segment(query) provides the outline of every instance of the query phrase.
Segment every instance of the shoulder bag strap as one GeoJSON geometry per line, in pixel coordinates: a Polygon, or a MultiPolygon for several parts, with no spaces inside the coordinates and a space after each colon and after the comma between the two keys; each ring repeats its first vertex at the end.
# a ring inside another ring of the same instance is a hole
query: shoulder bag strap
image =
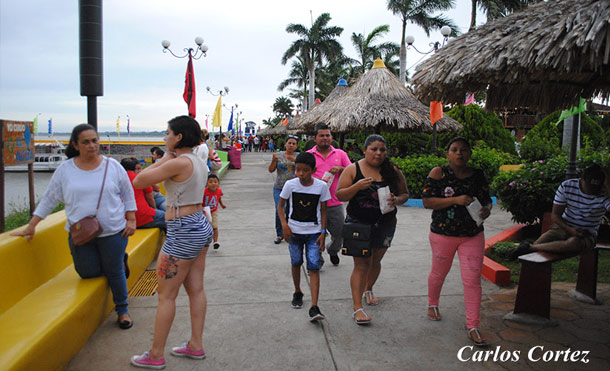
{"type": "Polygon", "coordinates": [[[96,208],[95,216],[96,216],[99,208],[103,192],[107,173],[109,164],[109,160],[107,157],[106,161],[106,165],[105,168],[104,175],[102,183],[102,186],[98,200],[98,202],[96,208]]]}

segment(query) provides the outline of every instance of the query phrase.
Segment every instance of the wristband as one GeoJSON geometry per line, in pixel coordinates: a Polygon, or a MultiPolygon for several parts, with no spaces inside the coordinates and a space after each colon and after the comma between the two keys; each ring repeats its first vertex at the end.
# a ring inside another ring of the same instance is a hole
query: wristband
{"type": "Polygon", "coordinates": [[[327,234],[327,230],[326,229],[322,229],[320,233],[323,234],[327,234]]]}

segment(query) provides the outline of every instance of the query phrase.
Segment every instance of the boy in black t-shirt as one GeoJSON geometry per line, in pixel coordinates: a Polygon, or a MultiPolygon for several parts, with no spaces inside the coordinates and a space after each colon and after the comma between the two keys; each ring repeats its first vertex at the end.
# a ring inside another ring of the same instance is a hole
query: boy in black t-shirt
{"type": "Polygon", "coordinates": [[[310,321],[317,321],[325,318],[317,306],[320,282],[319,278],[320,260],[320,254],[325,250],[326,220],[326,203],[331,197],[326,183],[312,177],[316,163],[315,158],[311,153],[303,152],[296,157],[295,164],[295,173],[297,177],[286,182],[280,195],[280,201],[278,205],[278,213],[282,226],[284,238],[289,242],[292,270],[292,275],[295,288],[292,303],[293,308],[301,308],[303,304],[303,294],[300,287],[300,268],[303,263],[303,249],[306,248],[307,268],[310,273],[312,305],[309,311],[310,321]],[[287,199],[290,200],[288,220],[284,210],[287,199]]]}

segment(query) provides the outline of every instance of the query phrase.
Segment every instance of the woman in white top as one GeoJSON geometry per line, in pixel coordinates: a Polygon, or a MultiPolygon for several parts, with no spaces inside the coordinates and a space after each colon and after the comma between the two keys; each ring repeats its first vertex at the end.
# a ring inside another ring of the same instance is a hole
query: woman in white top
{"type": "Polygon", "coordinates": [[[65,229],[69,231],[71,225],[88,216],[95,215],[103,228],[101,235],[84,245],[74,246],[70,234],[68,240],[76,272],[83,278],[106,276],[112,292],[120,328],[129,329],[133,323],[128,313],[127,300],[128,294],[124,266],[126,256],[125,251],[129,236],[134,234],[136,227],[135,213],[137,209],[133,190],[126,172],[116,160],[102,156],[99,151],[99,137],[94,127],[87,124],[80,124],[73,129],[66,152],[68,160],[62,163],[54,173],[43,197],[26,229],[12,234],[33,239],[37,224],[48,215],[60,202],[64,202],[67,221],[65,229]],[[106,166],[108,165],[100,207],[96,214],[96,209],[106,166]]]}
{"type": "Polygon", "coordinates": [[[193,148],[201,144],[201,130],[196,120],[188,116],[179,116],[169,121],[166,135],[164,139],[168,150],[162,158],[138,174],[133,183],[134,187],[141,188],[163,181],[166,191],[167,202],[165,215],[167,227],[166,239],[157,260],[158,304],[152,348],[141,355],[132,356],[131,363],[139,367],[160,369],[165,367],[164,350],[175,312],[175,300],[183,284],[190,300],[191,336],[188,342],[172,349],[171,355],[199,359],[205,358],[202,341],[207,300],[204,291],[203,280],[206,254],[213,235],[212,227],[202,213],[202,204],[207,176],[207,168],[202,159],[193,153],[193,148]]]}

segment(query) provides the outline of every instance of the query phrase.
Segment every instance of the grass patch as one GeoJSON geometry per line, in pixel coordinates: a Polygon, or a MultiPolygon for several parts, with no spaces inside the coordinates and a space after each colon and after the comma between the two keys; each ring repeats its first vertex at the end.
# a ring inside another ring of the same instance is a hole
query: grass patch
{"type": "MultiPolygon", "coordinates": [[[[9,231],[15,229],[24,225],[28,224],[30,219],[29,207],[26,207],[12,213],[5,218],[5,231],[9,231]]],[[[64,209],[64,204],[60,203],[52,212],[53,213],[60,211],[64,209]]]]}
{"type": "MultiPolygon", "coordinates": [[[[510,260],[510,251],[518,246],[519,242],[498,242],[486,251],[485,255],[496,262],[510,269],[511,275],[510,282],[518,285],[521,266],[520,262],[510,260]]],[[[552,282],[576,282],[579,262],[579,257],[573,257],[552,264],[552,282]]],[[[598,283],[610,283],[610,256],[610,252],[603,250],[599,251],[598,268],[598,283]]],[[[527,241],[533,242],[531,239],[527,241]]]]}

